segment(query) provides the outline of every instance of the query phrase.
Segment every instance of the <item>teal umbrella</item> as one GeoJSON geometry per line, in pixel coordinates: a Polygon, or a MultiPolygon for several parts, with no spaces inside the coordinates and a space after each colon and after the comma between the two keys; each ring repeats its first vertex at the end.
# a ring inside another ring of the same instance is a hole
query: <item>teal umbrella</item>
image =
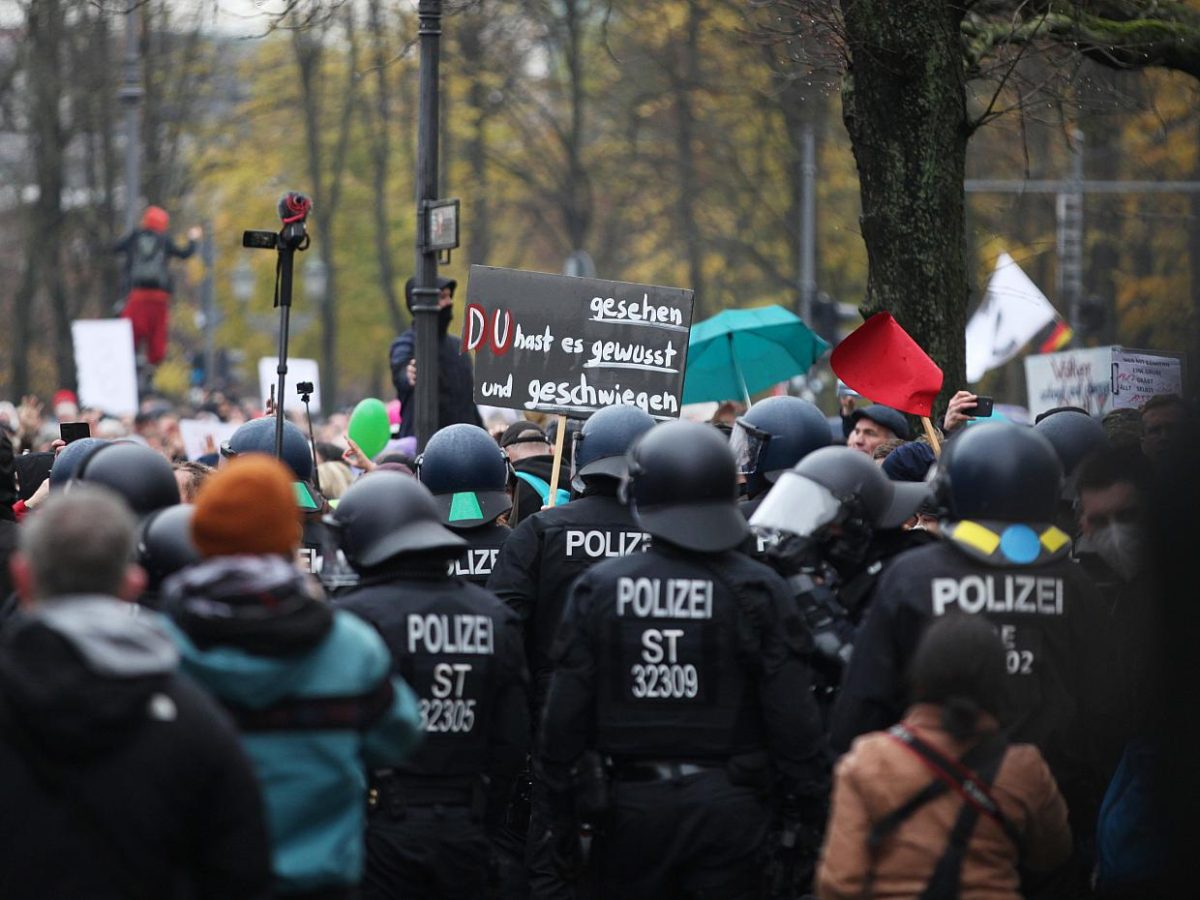
{"type": "Polygon", "coordinates": [[[829,344],[817,335],[795,314],[777,305],[726,310],[693,326],[691,330],[683,393],[683,404],[741,398],[749,402],[750,395],[775,384],[806,372],[829,348],[829,344]]]}

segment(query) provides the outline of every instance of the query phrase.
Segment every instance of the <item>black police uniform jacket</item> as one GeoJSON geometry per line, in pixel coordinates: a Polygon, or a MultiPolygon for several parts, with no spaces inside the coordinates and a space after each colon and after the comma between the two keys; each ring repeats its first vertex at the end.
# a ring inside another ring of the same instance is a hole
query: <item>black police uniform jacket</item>
{"type": "Polygon", "coordinates": [[[425,570],[364,575],[358,589],[341,597],[336,603],[375,626],[392,654],[394,669],[418,695],[425,740],[395,772],[402,776],[436,776],[468,786],[482,774],[491,777],[492,811],[504,799],[528,752],[527,674],[517,617],[485,589],[445,575],[444,561],[430,562],[425,570]]]}
{"type": "Polygon", "coordinates": [[[555,648],[555,665],[544,714],[539,761],[553,792],[562,792],[570,765],[586,750],[593,749],[622,762],[665,760],[720,764],[734,757],[769,756],[787,793],[800,797],[822,796],[826,782],[826,752],[818,712],[809,690],[809,671],[802,659],[808,633],[791,609],[786,586],[774,572],[736,552],[697,555],[661,543],[644,553],[606,561],[580,576],[572,588],[555,648]]]}
{"type": "Polygon", "coordinates": [[[450,573],[480,587],[486,585],[499,557],[501,549],[511,536],[512,530],[507,526],[492,522],[482,525],[469,528],[450,528],[460,537],[468,542],[468,546],[450,566],[450,573]]]}
{"type": "Polygon", "coordinates": [[[1047,528],[1037,558],[1022,565],[1007,559],[998,540],[1008,526],[969,522],[949,525],[961,535],[899,555],[881,574],[870,609],[859,632],[833,716],[831,743],[835,752],[844,752],[856,736],[889,727],[901,718],[907,703],[907,671],[925,627],[936,617],[956,613],[981,614],[995,625],[1005,645],[1009,687],[1009,739],[1036,744],[1047,760],[1073,813],[1094,802],[1097,788],[1096,746],[1088,732],[1089,724],[1104,716],[1103,709],[1111,693],[1107,636],[1101,603],[1088,579],[1065,556],[1068,539],[1059,529],[1047,528]],[[992,550],[983,553],[965,539],[992,550]]]}
{"type": "Polygon", "coordinates": [[[650,538],[634,520],[629,508],[610,493],[599,491],[587,493],[563,506],[544,510],[522,521],[514,530],[501,552],[487,586],[525,621],[528,658],[536,680],[541,683],[548,679],[551,668],[551,650],[571,585],[578,576],[601,561],[644,551],[649,545],[650,538]]]}

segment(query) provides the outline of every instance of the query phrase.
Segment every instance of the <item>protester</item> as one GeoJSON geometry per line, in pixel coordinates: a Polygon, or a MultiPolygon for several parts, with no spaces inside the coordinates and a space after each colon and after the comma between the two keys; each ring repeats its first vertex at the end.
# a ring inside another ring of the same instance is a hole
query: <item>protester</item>
{"type": "Polygon", "coordinates": [[[396,765],[413,749],[421,732],[416,698],[402,680],[392,677],[388,650],[374,630],[352,614],[329,609],[317,584],[292,563],[300,541],[300,525],[292,483],[293,473],[274,459],[253,453],[242,455],[214,474],[198,495],[192,521],[192,540],[205,560],[179,573],[164,586],[163,608],[173,617],[172,632],[188,672],[213,693],[234,717],[265,794],[276,896],[315,894],[330,898],[353,898],[362,879],[366,769],[396,765]]]}
{"type": "Polygon", "coordinates": [[[82,487],[52,497],[23,528],[12,570],[25,609],[5,626],[0,644],[0,782],[5,800],[0,818],[0,893],[11,900],[71,897],[120,900],[137,897],[267,898],[270,886],[268,845],[258,785],[229,720],[204,693],[178,674],[178,653],[154,616],[130,616],[128,603],[140,592],[145,575],[133,564],[134,519],[116,496],[101,488],[82,487]]]}
{"type": "MultiPolygon", "coordinates": [[[[437,283],[438,295],[438,357],[436,362],[438,377],[438,401],[437,428],[463,423],[481,426],[482,422],[473,400],[473,368],[470,356],[460,351],[459,338],[447,333],[453,318],[453,294],[456,287],[456,280],[439,277],[437,283]]],[[[399,438],[416,434],[416,385],[420,365],[433,365],[432,361],[416,360],[417,344],[415,325],[396,338],[391,346],[389,354],[392,379],[401,403],[399,438]]],[[[406,301],[411,314],[415,280],[410,277],[405,286],[406,301]]]]}
{"type": "Polygon", "coordinates": [[[911,436],[909,425],[903,414],[892,408],[878,404],[873,404],[863,409],[856,409],[843,419],[843,426],[847,434],[847,446],[870,456],[879,445],[886,441],[896,439],[909,440],[911,436]]]}
{"type": "Polygon", "coordinates": [[[130,320],[133,330],[135,349],[152,368],[158,366],[165,357],[168,337],[168,307],[174,287],[168,266],[171,258],[188,259],[194,252],[203,232],[197,225],[188,230],[188,242],[184,247],[175,246],[168,233],[170,219],[167,212],[158,206],[148,206],[143,214],[139,228],[123,238],[114,246],[114,252],[125,255],[125,277],[129,292],[120,317],[130,320]]]}
{"type": "Polygon", "coordinates": [[[185,461],[175,463],[173,467],[180,494],[181,502],[190,504],[194,502],[199,491],[207,479],[214,471],[211,467],[199,462],[185,461]]]}
{"type": "MultiPolygon", "coordinates": [[[[552,447],[543,429],[533,422],[522,420],[508,426],[500,437],[499,444],[512,467],[513,474],[511,491],[513,500],[513,507],[508,520],[511,527],[515,527],[526,518],[538,512],[548,504],[554,459],[552,447]]],[[[560,505],[568,499],[566,491],[560,486],[555,505],[560,505]]]]}
{"type": "Polygon", "coordinates": [[[1156,464],[1161,464],[1188,438],[1187,429],[1194,426],[1191,406],[1176,394],[1164,394],[1151,397],[1141,409],[1143,432],[1141,447],[1146,457],[1156,464]]]}
{"type": "Polygon", "coordinates": [[[817,880],[817,895],[824,900],[856,900],[863,897],[958,897],[1021,898],[1021,870],[1042,874],[1062,864],[1072,852],[1065,802],[1039,750],[1031,744],[1009,745],[1000,728],[1005,704],[1006,654],[1001,639],[986,621],[959,613],[936,621],[926,632],[914,656],[911,674],[913,702],[897,728],[860,737],[837,765],[831,812],[817,880]]]}
{"type": "Polygon", "coordinates": [[[7,434],[0,431],[0,623],[6,617],[5,612],[13,587],[9,574],[8,561],[17,546],[18,529],[13,508],[17,498],[14,475],[14,460],[12,444],[7,434]]]}

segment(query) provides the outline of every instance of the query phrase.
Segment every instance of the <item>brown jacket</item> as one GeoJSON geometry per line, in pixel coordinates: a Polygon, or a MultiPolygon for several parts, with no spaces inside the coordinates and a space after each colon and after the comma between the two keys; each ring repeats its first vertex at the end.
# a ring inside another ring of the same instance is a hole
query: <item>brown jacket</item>
{"type": "MultiPolygon", "coordinates": [[[[926,886],[945,848],[963,802],[955,791],[948,791],[919,809],[884,840],[876,862],[873,890],[864,895],[869,864],[867,837],[872,825],[907,801],[934,780],[932,772],[915,753],[886,734],[877,732],[860,737],[838,764],[829,822],[817,878],[817,894],[823,900],[918,897],[926,886]]],[[[1010,745],[993,782],[992,793],[1003,812],[1023,839],[1020,852],[999,824],[986,815],[980,815],[964,856],[960,896],[972,900],[1020,899],[1018,863],[1031,870],[1046,871],[1064,862],[1072,846],[1066,806],[1039,750],[1031,744],[1010,745]]],[[[903,721],[911,731],[942,753],[957,759],[969,748],[941,730],[939,706],[921,703],[910,708],[903,721]]]]}

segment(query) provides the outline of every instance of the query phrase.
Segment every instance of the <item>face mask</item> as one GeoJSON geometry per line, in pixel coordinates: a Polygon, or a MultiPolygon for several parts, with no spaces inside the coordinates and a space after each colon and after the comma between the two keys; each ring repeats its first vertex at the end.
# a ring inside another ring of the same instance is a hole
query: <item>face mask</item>
{"type": "Polygon", "coordinates": [[[453,317],[453,306],[438,309],[438,321],[439,333],[443,335],[447,333],[453,317]]]}
{"type": "Polygon", "coordinates": [[[1089,542],[1097,554],[1102,557],[1123,580],[1132,581],[1142,567],[1144,554],[1144,541],[1139,527],[1131,523],[1115,522],[1094,531],[1089,542]]]}

